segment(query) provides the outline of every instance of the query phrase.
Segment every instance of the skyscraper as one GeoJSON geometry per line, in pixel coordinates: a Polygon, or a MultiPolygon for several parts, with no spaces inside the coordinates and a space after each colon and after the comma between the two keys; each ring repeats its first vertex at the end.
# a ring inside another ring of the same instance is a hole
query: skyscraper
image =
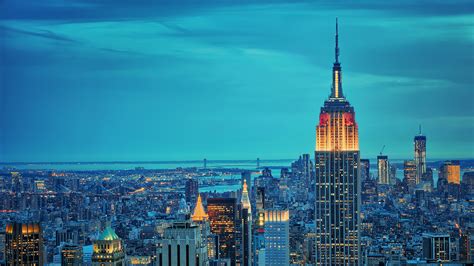
{"type": "Polygon", "coordinates": [[[270,266],[289,266],[289,210],[265,210],[265,265],[270,266]]]}
{"type": "Polygon", "coordinates": [[[378,179],[378,183],[381,184],[389,184],[389,167],[388,156],[384,155],[380,155],[378,156],[377,157],[378,179]]]}
{"type": "Polygon", "coordinates": [[[68,243],[64,243],[61,249],[61,265],[64,266],[79,266],[83,265],[83,250],[82,246],[76,244],[68,243]]]}
{"type": "Polygon", "coordinates": [[[111,227],[106,227],[102,233],[100,234],[98,239],[94,241],[93,246],[92,262],[92,266],[121,266],[125,265],[125,254],[123,245],[122,241],[111,227]]]}
{"type": "Polygon", "coordinates": [[[322,107],[316,132],[315,166],[316,174],[316,202],[315,211],[316,233],[316,265],[358,265],[360,253],[359,234],[359,218],[360,202],[359,193],[360,189],[359,168],[360,162],[358,136],[358,129],[355,119],[355,113],[353,108],[343,95],[341,73],[341,66],[339,60],[338,35],[338,29],[336,20],[336,37],[335,60],[333,68],[332,89],[331,94],[322,107]]]}
{"type": "Polygon", "coordinates": [[[6,266],[23,265],[37,265],[42,266],[44,263],[44,251],[42,231],[41,227],[39,223],[20,223],[14,222],[12,223],[8,223],[6,227],[5,250],[6,266]]]}
{"type": "Polygon", "coordinates": [[[361,181],[370,179],[370,160],[368,159],[361,159],[360,162],[360,168],[361,168],[360,173],[361,181]]]}
{"type": "Polygon", "coordinates": [[[208,258],[217,258],[217,248],[218,244],[216,244],[216,236],[211,234],[210,231],[209,216],[205,211],[202,203],[202,199],[200,195],[198,195],[197,201],[191,218],[193,222],[199,226],[201,231],[201,237],[203,244],[207,246],[208,258]]]}
{"type": "Polygon", "coordinates": [[[241,174],[241,183],[243,184],[245,179],[245,182],[246,180],[249,195],[253,195],[252,192],[252,184],[251,175],[251,171],[243,171],[241,174]]]}
{"type": "Polygon", "coordinates": [[[158,265],[198,266],[203,266],[208,265],[208,260],[207,247],[202,238],[199,226],[187,221],[185,222],[176,222],[164,230],[163,237],[160,241],[160,246],[157,252],[158,265]]]}
{"type": "Polygon", "coordinates": [[[426,233],[422,235],[423,239],[423,258],[430,261],[445,262],[450,260],[450,238],[449,234],[428,234],[426,233]]]}
{"type": "Polygon", "coordinates": [[[411,160],[407,160],[405,161],[404,162],[404,181],[407,185],[411,192],[412,191],[413,191],[417,183],[416,184],[417,172],[417,166],[415,161],[411,160]]]}
{"type": "Polygon", "coordinates": [[[460,162],[457,160],[453,160],[449,161],[445,161],[440,168],[440,174],[439,172],[440,177],[444,178],[446,179],[448,183],[460,184],[460,162]]]}
{"type": "Polygon", "coordinates": [[[416,166],[416,184],[419,184],[423,176],[426,172],[426,136],[422,135],[421,132],[421,128],[420,126],[420,130],[419,135],[418,135],[414,137],[414,158],[416,166]]]}
{"type": "Polygon", "coordinates": [[[242,256],[241,265],[246,266],[250,266],[252,259],[251,253],[252,247],[251,248],[252,230],[251,232],[252,226],[252,216],[250,200],[248,193],[247,182],[244,178],[242,190],[241,205],[241,219],[240,219],[242,223],[241,227],[242,231],[242,235],[241,239],[242,241],[241,248],[241,252],[242,256]]]}
{"type": "Polygon", "coordinates": [[[198,182],[196,179],[192,178],[188,179],[187,178],[185,185],[185,196],[186,202],[190,203],[188,204],[193,204],[196,202],[198,195],[199,191],[199,187],[198,182]]]}
{"type": "Polygon", "coordinates": [[[207,201],[207,206],[211,230],[212,233],[218,235],[219,239],[219,258],[229,258],[232,266],[235,266],[236,254],[236,241],[235,243],[236,225],[237,203],[235,198],[209,198],[207,201]]]}

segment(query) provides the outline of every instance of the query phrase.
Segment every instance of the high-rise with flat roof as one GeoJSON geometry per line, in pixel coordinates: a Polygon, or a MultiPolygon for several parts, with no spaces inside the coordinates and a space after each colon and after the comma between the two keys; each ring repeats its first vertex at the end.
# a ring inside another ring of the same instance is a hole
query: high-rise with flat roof
{"type": "Polygon", "coordinates": [[[82,246],[75,244],[70,243],[66,243],[62,245],[61,250],[61,265],[64,266],[79,266],[83,265],[83,250],[82,246]]]}
{"type": "Polygon", "coordinates": [[[229,258],[232,266],[235,266],[236,256],[236,244],[237,202],[235,198],[209,198],[207,201],[207,208],[209,217],[211,233],[217,235],[219,240],[219,258],[229,258]]]}
{"type": "Polygon", "coordinates": [[[5,238],[5,257],[7,266],[26,265],[36,265],[40,266],[44,265],[44,247],[42,231],[41,227],[39,223],[22,223],[14,222],[12,223],[8,223],[6,227],[5,238]]]}
{"type": "Polygon", "coordinates": [[[192,178],[188,179],[187,178],[185,185],[185,196],[186,202],[190,204],[194,204],[196,202],[198,195],[199,191],[199,187],[198,182],[196,179],[192,178]]]}
{"type": "Polygon", "coordinates": [[[265,210],[265,227],[264,231],[265,247],[265,266],[288,266],[290,261],[289,256],[289,210],[265,210]]]}
{"type": "Polygon", "coordinates": [[[390,184],[389,172],[390,168],[389,165],[388,156],[384,155],[380,155],[378,156],[377,157],[378,179],[378,183],[381,184],[390,184]]]}
{"type": "Polygon", "coordinates": [[[449,234],[432,234],[426,233],[422,235],[423,239],[422,245],[423,251],[423,258],[430,261],[443,262],[450,261],[450,238],[449,234]]]}
{"type": "Polygon", "coordinates": [[[445,161],[440,168],[440,175],[441,177],[446,179],[448,183],[460,184],[460,162],[457,160],[448,160],[450,161],[445,161]]]}

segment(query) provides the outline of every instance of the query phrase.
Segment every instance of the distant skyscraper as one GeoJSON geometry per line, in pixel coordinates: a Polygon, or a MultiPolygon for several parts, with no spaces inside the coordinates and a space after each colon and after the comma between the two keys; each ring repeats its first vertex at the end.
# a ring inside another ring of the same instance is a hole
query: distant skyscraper
{"type": "Polygon", "coordinates": [[[83,265],[83,249],[81,245],[67,243],[62,246],[61,251],[61,266],[79,266],[83,265]]]}
{"type": "Polygon", "coordinates": [[[368,159],[361,159],[360,162],[360,168],[361,168],[360,172],[361,180],[365,180],[370,179],[370,160],[368,159]]]}
{"type": "Polygon", "coordinates": [[[426,172],[424,173],[422,178],[422,182],[428,183],[430,190],[432,190],[434,186],[433,174],[433,170],[430,168],[426,168],[426,172]]]}
{"type": "Polygon", "coordinates": [[[418,135],[414,137],[414,158],[416,166],[417,173],[416,176],[416,184],[419,184],[421,180],[426,172],[426,136],[422,135],[421,132],[421,128],[420,126],[420,130],[419,135],[418,135]]]}
{"type": "Polygon", "coordinates": [[[44,247],[42,231],[41,227],[39,223],[19,223],[16,222],[12,223],[8,223],[6,227],[5,250],[6,266],[27,265],[36,265],[40,266],[44,265],[44,247]]]}
{"type": "Polygon", "coordinates": [[[198,182],[196,179],[192,178],[188,179],[187,178],[185,185],[185,198],[187,203],[193,204],[196,202],[198,195],[199,191],[199,187],[198,182]]]}
{"type": "Polygon", "coordinates": [[[92,262],[92,266],[121,266],[125,265],[125,253],[122,241],[111,227],[106,227],[97,240],[94,241],[93,246],[92,262]]]}
{"type": "Polygon", "coordinates": [[[210,223],[211,232],[219,237],[219,258],[229,258],[231,261],[231,265],[234,266],[236,258],[236,244],[235,240],[237,216],[237,203],[235,198],[209,198],[207,201],[207,206],[210,223]]]}
{"type": "Polygon", "coordinates": [[[456,160],[452,160],[450,161],[445,161],[441,167],[440,168],[440,176],[441,176],[446,179],[448,183],[460,184],[460,162],[456,160]]]}
{"type": "Polygon", "coordinates": [[[336,54],[333,69],[332,90],[329,98],[322,107],[316,132],[315,166],[316,178],[316,204],[315,208],[316,236],[316,265],[358,265],[360,254],[359,232],[360,190],[359,168],[360,162],[358,136],[358,129],[355,119],[355,113],[353,108],[343,95],[341,73],[341,66],[339,61],[338,34],[336,22],[336,54]]]}
{"type": "Polygon", "coordinates": [[[289,210],[265,210],[265,266],[289,266],[289,210]]]}
{"type": "Polygon", "coordinates": [[[18,193],[19,193],[23,191],[23,179],[20,173],[18,172],[11,172],[12,184],[12,191],[18,193]]]}
{"type": "Polygon", "coordinates": [[[176,222],[164,230],[163,237],[160,241],[160,247],[157,253],[157,265],[168,266],[166,265],[189,266],[204,266],[208,265],[208,260],[207,247],[204,240],[202,238],[199,226],[187,221],[185,222],[176,222]]]}
{"type": "Polygon", "coordinates": [[[407,160],[405,161],[404,162],[404,180],[406,184],[407,184],[409,189],[413,191],[417,183],[416,182],[417,174],[417,170],[415,161],[411,160],[407,160]]]}
{"type": "Polygon", "coordinates": [[[450,261],[450,238],[449,234],[423,234],[423,258],[427,260],[432,261],[443,262],[450,261]]]}
{"type": "Polygon", "coordinates": [[[389,177],[389,167],[388,156],[382,155],[378,155],[380,156],[377,156],[378,178],[379,185],[380,184],[390,184],[389,177]]]}
{"type": "Polygon", "coordinates": [[[252,216],[251,207],[247,185],[247,180],[246,182],[245,178],[242,186],[241,209],[241,220],[242,224],[241,226],[242,230],[242,234],[241,241],[242,239],[241,250],[242,258],[241,265],[246,266],[251,266],[252,257],[251,253],[252,249],[252,216]]]}

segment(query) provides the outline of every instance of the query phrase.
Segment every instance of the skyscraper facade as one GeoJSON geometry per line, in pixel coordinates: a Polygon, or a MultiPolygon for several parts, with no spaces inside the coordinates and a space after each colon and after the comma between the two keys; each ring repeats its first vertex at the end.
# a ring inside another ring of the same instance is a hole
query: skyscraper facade
{"type": "Polygon", "coordinates": [[[40,266],[44,265],[44,251],[42,231],[41,227],[39,223],[20,223],[14,222],[12,223],[8,223],[6,227],[5,248],[5,257],[7,266],[24,265],[36,265],[40,266]]]}
{"type": "Polygon", "coordinates": [[[415,161],[411,160],[407,160],[405,161],[404,162],[404,180],[410,190],[413,191],[417,183],[416,184],[417,174],[417,166],[415,161]]]}
{"type": "Polygon", "coordinates": [[[378,183],[381,184],[388,184],[390,183],[389,174],[389,167],[388,156],[384,155],[380,155],[378,156],[377,157],[378,179],[378,183]]]}
{"type": "Polygon", "coordinates": [[[416,184],[419,184],[421,180],[426,172],[426,136],[422,135],[421,134],[421,130],[419,135],[414,137],[414,158],[416,166],[416,184]]]}
{"type": "Polygon", "coordinates": [[[219,237],[219,258],[229,258],[232,266],[235,266],[236,256],[236,231],[237,203],[235,198],[209,198],[207,201],[207,206],[210,224],[211,232],[219,237]]]}
{"type": "Polygon", "coordinates": [[[82,246],[76,244],[66,243],[62,245],[61,252],[61,265],[64,266],[79,266],[83,265],[83,250],[82,246]]]}
{"type": "Polygon", "coordinates": [[[196,179],[192,178],[188,179],[187,178],[185,185],[185,198],[187,203],[193,204],[196,202],[198,195],[199,191],[199,187],[198,182],[196,179]]]}
{"type": "Polygon", "coordinates": [[[343,95],[341,73],[341,66],[339,60],[338,33],[336,24],[336,37],[335,62],[333,67],[332,90],[329,98],[322,107],[316,132],[315,166],[316,178],[316,204],[315,208],[316,238],[316,265],[359,265],[360,248],[359,239],[359,220],[360,200],[359,196],[360,190],[359,168],[360,162],[358,136],[358,127],[355,120],[355,113],[353,108],[343,95]]]}
{"type": "Polygon", "coordinates": [[[164,230],[163,237],[160,241],[160,246],[157,252],[158,265],[164,266],[168,265],[189,266],[204,266],[208,265],[208,257],[207,246],[201,234],[201,230],[198,225],[194,224],[189,221],[184,222],[176,222],[164,230]]]}
{"type": "Polygon", "coordinates": [[[455,184],[460,184],[460,162],[457,160],[452,160],[450,161],[445,161],[440,168],[440,176],[441,176],[446,179],[448,183],[455,184]]]}
{"type": "Polygon", "coordinates": [[[450,260],[450,238],[449,234],[430,234],[426,233],[422,235],[423,239],[423,258],[429,261],[445,262],[450,260]]]}
{"type": "Polygon", "coordinates": [[[361,181],[370,179],[370,160],[368,159],[361,159],[360,162],[360,168],[361,168],[360,173],[361,181]]]}
{"type": "Polygon", "coordinates": [[[289,210],[265,210],[265,260],[265,265],[272,266],[289,266],[289,210]]]}

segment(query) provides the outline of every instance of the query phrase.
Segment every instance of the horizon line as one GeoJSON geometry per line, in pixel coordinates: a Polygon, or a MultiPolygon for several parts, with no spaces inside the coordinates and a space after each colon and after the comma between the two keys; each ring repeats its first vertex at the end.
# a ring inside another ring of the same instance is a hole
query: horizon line
{"type": "MultiPolygon", "coordinates": [[[[0,165],[11,165],[42,164],[125,164],[129,163],[148,164],[157,164],[180,163],[203,163],[205,159],[200,159],[198,160],[194,159],[192,160],[133,160],[129,161],[123,160],[101,161],[28,161],[6,162],[1,162],[0,160],[0,165]]],[[[289,161],[295,161],[299,158],[269,159],[261,159],[257,158],[255,159],[211,159],[213,160],[206,159],[206,163],[219,162],[257,162],[258,159],[261,162],[289,161]]],[[[474,158],[436,158],[427,160],[427,162],[434,162],[450,160],[456,160],[463,161],[474,160],[474,158]]],[[[390,159],[388,160],[408,160],[405,158],[396,158],[390,159]]],[[[363,159],[376,160],[376,156],[375,158],[360,158],[363,159]]]]}

